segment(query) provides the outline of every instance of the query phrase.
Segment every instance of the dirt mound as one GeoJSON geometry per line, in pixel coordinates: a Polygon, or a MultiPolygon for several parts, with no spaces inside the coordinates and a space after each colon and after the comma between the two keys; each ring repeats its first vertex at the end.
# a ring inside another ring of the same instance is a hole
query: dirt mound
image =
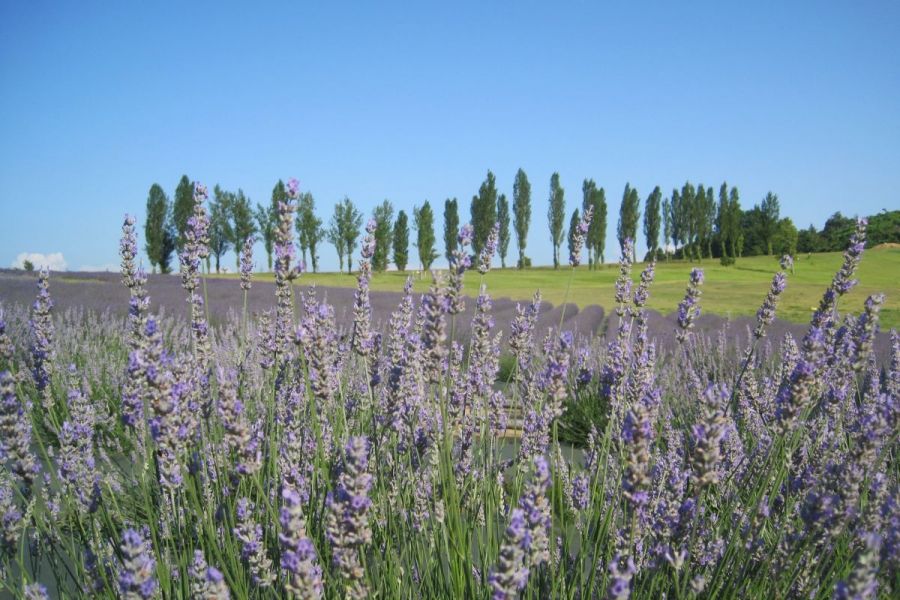
{"type": "Polygon", "coordinates": [[[890,242],[885,242],[872,247],[873,250],[888,249],[900,249],[900,243],[890,242]]]}

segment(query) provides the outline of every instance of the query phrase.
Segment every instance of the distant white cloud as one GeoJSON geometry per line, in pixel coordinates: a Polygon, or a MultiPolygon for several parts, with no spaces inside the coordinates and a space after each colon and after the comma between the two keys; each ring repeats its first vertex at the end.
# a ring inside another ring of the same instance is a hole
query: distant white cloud
{"type": "Polygon", "coordinates": [[[53,271],[63,271],[67,270],[67,263],[61,252],[47,254],[23,252],[18,255],[11,266],[14,268],[24,268],[24,264],[26,260],[31,262],[37,270],[46,267],[53,271]]]}
{"type": "Polygon", "coordinates": [[[85,272],[120,272],[120,265],[112,263],[107,263],[102,265],[81,265],[78,269],[78,271],[85,272]]]}

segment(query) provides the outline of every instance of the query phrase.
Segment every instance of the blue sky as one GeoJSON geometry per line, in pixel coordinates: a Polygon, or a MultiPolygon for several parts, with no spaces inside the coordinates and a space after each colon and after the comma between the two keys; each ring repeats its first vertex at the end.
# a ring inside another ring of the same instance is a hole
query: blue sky
{"type": "MultiPolygon", "coordinates": [[[[552,261],[546,214],[550,174],[559,171],[570,211],[580,202],[582,178],[591,177],[605,188],[612,207],[606,257],[615,257],[615,222],[622,190],[628,181],[645,197],[658,184],[667,193],[687,179],[717,186],[723,179],[739,187],[745,209],[773,189],[781,198],[782,211],[800,226],[821,225],[832,211],[866,214],[900,206],[900,2],[646,3],[543,3],[517,2],[407,3],[215,3],[51,2],[2,2],[0,13],[0,266],[10,266],[20,253],[62,253],[69,269],[115,265],[121,215],[133,212],[142,224],[147,190],[158,181],[171,196],[182,172],[212,187],[241,188],[256,202],[267,202],[276,179],[294,176],[312,193],[325,220],[345,193],[367,212],[385,197],[408,211],[428,198],[441,211],[444,198],[456,195],[465,209],[489,168],[495,172],[500,190],[510,195],[516,168],[523,167],[532,181],[534,207],[528,252],[538,264],[552,261]]],[[[324,269],[336,269],[335,250],[327,245],[320,251],[324,269]]]]}

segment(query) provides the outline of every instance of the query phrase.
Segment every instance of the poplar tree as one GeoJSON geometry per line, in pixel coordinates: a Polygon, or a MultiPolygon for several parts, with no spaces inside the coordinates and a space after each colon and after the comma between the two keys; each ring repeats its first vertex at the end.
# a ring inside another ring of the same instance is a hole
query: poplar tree
{"type": "Polygon", "coordinates": [[[508,253],[508,249],[510,240],[510,220],[509,203],[505,194],[499,194],[497,202],[497,222],[499,223],[498,242],[498,251],[501,261],[501,268],[506,268],[505,260],[508,253]]]}
{"type": "Polygon", "coordinates": [[[591,268],[596,268],[598,261],[602,263],[604,259],[604,253],[607,222],[607,207],[604,188],[597,188],[593,179],[585,179],[583,183],[583,195],[582,212],[586,211],[589,207],[593,207],[593,215],[585,241],[585,247],[588,253],[588,263],[591,268]]]}
{"type": "Polygon", "coordinates": [[[161,273],[169,273],[171,260],[175,245],[175,237],[170,224],[170,211],[169,200],[161,186],[155,183],[149,189],[146,207],[145,236],[145,248],[151,268],[155,272],[157,267],[161,273]]]}
{"type": "Polygon", "coordinates": [[[623,195],[622,201],[620,207],[620,213],[617,231],[617,235],[620,249],[624,249],[626,239],[632,240],[632,260],[636,262],[636,239],[637,229],[640,217],[640,199],[636,188],[632,188],[627,182],[623,195]]]}
{"type": "Polygon", "coordinates": [[[763,200],[760,207],[762,213],[761,226],[761,233],[766,246],[768,255],[773,255],[773,240],[778,229],[780,213],[780,209],[778,197],[770,191],[763,200]]]}
{"type": "Polygon", "coordinates": [[[434,227],[434,213],[427,199],[422,207],[413,209],[414,223],[414,227],[416,231],[416,245],[418,252],[420,262],[424,271],[429,270],[433,262],[438,256],[435,248],[436,238],[434,227]]]}
{"type": "Polygon", "coordinates": [[[558,173],[554,172],[551,177],[548,212],[548,220],[551,242],[553,246],[553,265],[555,269],[559,268],[559,250],[564,238],[564,230],[565,208],[564,189],[561,187],[558,173]]]}
{"type": "Polygon", "coordinates": [[[524,170],[520,168],[516,174],[513,186],[513,200],[514,228],[516,232],[518,253],[518,258],[517,267],[522,270],[526,265],[526,260],[525,251],[531,216],[531,188],[530,183],[524,170]]]}
{"type": "Polygon", "coordinates": [[[230,224],[226,231],[230,235],[229,242],[235,253],[236,265],[236,272],[240,272],[240,252],[244,241],[256,233],[256,229],[249,197],[244,194],[243,190],[239,188],[236,194],[233,194],[228,205],[228,215],[230,224]]]}
{"type": "Polygon", "coordinates": [[[444,210],[444,238],[445,256],[449,262],[452,258],[453,252],[457,249],[459,229],[460,227],[457,198],[445,199],[444,210]]]}
{"type": "Polygon", "coordinates": [[[314,273],[318,271],[318,245],[325,239],[326,235],[322,220],[316,216],[314,196],[307,192],[300,195],[298,203],[298,209],[295,221],[301,248],[309,251],[311,267],[314,273]]]}
{"type": "Polygon", "coordinates": [[[175,191],[174,202],[171,213],[172,223],[176,236],[176,247],[178,251],[182,250],[185,240],[185,234],[187,227],[187,223],[193,212],[194,206],[194,187],[187,175],[183,175],[180,180],[175,191]]]}
{"type": "Polygon", "coordinates": [[[478,195],[473,197],[470,210],[473,232],[472,249],[475,255],[479,254],[484,246],[491,231],[497,219],[497,193],[495,176],[489,169],[486,178],[479,188],[478,195]]]}
{"type": "Polygon", "coordinates": [[[393,228],[393,261],[399,271],[405,271],[408,263],[409,247],[409,233],[408,218],[404,210],[400,210],[393,228]]]}
{"type": "Polygon", "coordinates": [[[575,237],[577,234],[577,230],[580,224],[581,217],[579,209],[577,207],[573,212],[571,217],[567,237],[568,247],[570,258],[574,253],[575,241],[575,237]]]}
{"type": "Polygon", "coordinates": [[[646,200],[644,213],[643,230],[647,243],[650,260],[655,260],[659,246],[660,220],[661,191],[659,186],[656,186],[646,200]]]}
{"type": "Polygon", "coordinates": [[[389,254],[391,243],[391,236],[394,210],[392,205],[388,200],[384,200],[381,204],[374,207],[372,215],[376,223],[374,234],[375,242],[375,249],[372,261],[373,270],[377,272],[384,272],[387,268],[389,260],[389,254]]]}
{"type": "MultiPolygon", "coordinates": [[[[215,267],[217,274],[220,270],[221,258],[229,249],[233,235],[229,217],[230,205],[233,200],[233,194],[224,190],[218,184],[214,186],[213,196],[209,208],[209,244],[210,254],[215,257],[215,267]]],[[[206,263],[209,263],[209,256],[206,263]]],[[[209,264],[206,269],[209,270],[209,264]]]]}
{"type": "Polygon", "coordinates": [[[664,245],[666,261],[668,262],[669,258],[669,254],[668,249],[672,234],[671,204],[669,198],[664,198],[662,205],[663,233],[664,239],[664,245]]]}
{"type": "Polygon", "coordinates": [[[275,185],[272,192],[270,204],[267,208],[258,203],[254,214],[267,256],[268,271],[272,270],[272,257],[274,249],[275,229],[277,225],[277,213],[278,203],[287,200],[287,190],[282,180],[279,180],[275,185]]]}

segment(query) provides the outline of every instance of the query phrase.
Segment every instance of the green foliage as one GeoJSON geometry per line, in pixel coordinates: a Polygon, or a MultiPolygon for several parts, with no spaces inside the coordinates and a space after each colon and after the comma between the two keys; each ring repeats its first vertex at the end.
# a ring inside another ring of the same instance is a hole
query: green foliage
{"type": "Polygon", "coordinates": [[[780,210],[778,197],[770,191],[763,200],[760,206],[761,218],[759,222],[760,230],[760,234],[766,246],[768,255],[773,255],[773,244],[775,235],[778,229],[780,210]]]}
{"type": "Polygon", "coordinates": [[[460,223],[457,198],[445,199],[444,210],[444,237],[445,257],[449,261],[457,248],[460,223]]]}
{"type": "Polygon", "coordinates": [[[329,228],[326,234],[328,241],[335,246],[339,259],[340,270],[343,270],[344,258],[346,256],[347,274],[352,273],[352,258],[360,233],[363,217],[349,198],[345,196],[342,202],[336,204],[329,228]]]}
{"type": "Polygon", "coordinates": [[[433,262],[438,256],[437,252],[435,248],[436,239],[434,227],[434,213],[427,199],[422,207],[413,209],[414,225],[417,234],[416,239],[416,246],[418,250],[419,259],[423,269],[426,271],[430,269],[433,262]]]}
{"type": "Polygon", "coordinates": [[[508,249],[510,240],[510,210],[509,203],[505,194],[499,194],[497,202],[497,222],[499,223],[498,242],[498,252],[500,256],[502,269],[506,267],[505,259],[508,253],[508,249]]]}
{"type": "Polygon", "coordinates": [[[409,232],[408,219],[405,211],[400,210],[393,228],[393,261],[399,271],[404,272],[407,266],[409,253],[409,232]]]}
{"type": "Polygon", "coordinates": [[[172,225],[176,235],[176,247],[179,252],[183,247],[188,220],[192,214],[194,206],[193,197],[194,190],[193,185],[187,175],[183,175],[178,184],[175,192],[174,203],[171,213],[172,225]]]}
{"type": "Polygon", "coordinates": [[[221,271],[221,258],[229,249],[233,235],[233,230],[229,218],[231,206],[234,201],[234,194],[223,190],[218,184],[214,186],[212,199],[209,206],[209,227],[210,253],[215,259],[215,269],[217,273],[221,271]]]}
{"type": "Polygon", "coordinates": [[[377,272],[383,272],[387,269],[391,244],[391,235],[393,220],[393,214],[394,210],[392,205],[388,200],[384,200],[381,204],[376,206],[373,210],[373,217],[376,223],[374,234],[375,242],[375,248],[372,260],[373,270],[377,272]]]}
{"type": "Polygon", "coordinates": [[[575,237],[579,223],[581,219],[581,215],[579,210],[577,207],[573,212],[570,220],[567,238],[569,255],[572,256],[574,249],[575,237]]]}
{"type": "Polygon", "coordinates": [[[617,238],[619,243],[620,249],[624,248],[625,240],[630,238],[633,242],[633,260],[636,260],[636,241],[637,229],[640,218],[640,200],[637,189],[632,187],[627,183],[624,191],[620,208],[620,212],[617,230],[617,238]]]}
{"type": "Polygon", "coordinates": [[[34,272],[35,268],[35,267],[32,261],[26,259],[26,260],[23,261],[23,268],[26,272],[30,273],[34,272]]]}
{"type": "Polygon", "coordinates": [[[171,227],[169,200],[160,185],[154,183],[149,190],[146,208],[147,215],[145,225],[145,250],[153,270],[159,269],[162,273],[170,272],[171,259],[175,244],[175,236],[171,227]]]}
{"type": "Polygon", "coordinates": [[[660,213],[662,194],[659,186],[656,186],[647,199],[645,205],[643,228],[644,234],[647,242],[648,250],[651,254],[655,255],[659,245],[660,221],[660,213]]]}
{"type": "Polygon", "coordinates": [[[559,257],[559,248],[562,243],[564,235],[565,204],[564,191],[560,184],[559,174],[555,172],[551,175],[548,211],[548,222],[551,242],[553,246],[553,264],[554,268],[558,268],[560,264],[559,257]]]}
{"type": "Polygon", "coordinates": [[[470,209],[471,219],[473,230],[472,248],[475,255],[479,254],[486,242],[490,232],[497,220],[497,192],[495,176],[489,169],[486,178],[480,187],[478,195],[473,197],[470,209]]]}
{"type": "Polygon", "coordinates": [[[275,231],[277,224],[277,207],[279,202],[287,201],[287,190],[282,180],[279,180],[274,187],[272,193],[269,207],[265,207],[258,203],[254,214],[267,256],[267,262],[268,268],[271,272],[272,266],[272,256],[274,249],[275,231]]]}
{"type": "Polygon", "coordinates": [[[885,210],[873,216],[869,217],[868,221],[867,238],[867,246],[874,246],[884,243],[900,243],[900,210],[888,211],[885,210]]]}
{"type": "Polygon", "coordinates": [[[605,247],[608,212],[605,191],[602,187],[598,189],[593,179],[585,179],[583,183],[583,194],[582,211],[586,211],[589,207],[593,207],[593,215],[585,241],[585,247],[588,252],[588,265],[595,269],[598,263],[603,263],[605,259],[605,247]]]}
{"type": "Polygon", "coordinates": [[[669,258],[669,253],[668,249],[672,238],[672,226],[671,203],[668,197],[663,200],[661,212],[663,223],[663,238],[666,260],[669,258]]]}
{"type": "Polygon", "coordinates": [[[774,253],[778,256],[789,255],[793,257],[797,254],[798,244],[798,232],[796,227],[790,218],[784,218],[779,221],[772,242],[774,253]]]}
{"type": "Polygon", "coordinates": [[[299,243],[305,261],[306,252],[309,251],[311,265],[313,272],[318,272],[318,245],[325,237],[322,220],[316,216],[314,197],[310,192],[300,194],[295,224],[298,234],[299,243]]]}
{"type": "Polygon", "coordinates": [[[230,228],[230,242],[235,254],[236,267],[236,271],[240,271],[240,251],[246,239],[254,235],[257,231],[253,212],[249,198],[244,194],[243,190],[239,188],[236,194],[233,195],[232,200],[229,205],[229,214],[231,223],[230,228]]]}
{"type": "Polygon", "coordinates": [[[513,186],[513,198],[514,228],[516,232],[518,253],[518,258],[517,265],[519,269],[526,267],[526,262],[525,249],[527,245],[527,238],[530,225],[531,213],[531,188],[530,183],[524,170],[520,168],[516,174],[513,186]]]}

